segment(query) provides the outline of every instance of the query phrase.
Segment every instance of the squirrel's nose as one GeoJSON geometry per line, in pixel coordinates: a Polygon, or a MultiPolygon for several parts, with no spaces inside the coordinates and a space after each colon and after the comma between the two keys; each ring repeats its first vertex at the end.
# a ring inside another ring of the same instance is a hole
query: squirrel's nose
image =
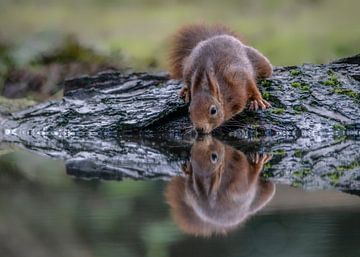
{"type": "Polygon", "coordinates": [[[196,132],[200,135],[202,135],[209,134],[211,131],[210,127],[208,126],[204,127],[198,127],[196,128],[196,132]]]}
{"type": "Polygon", "coordinates": [[[204,134],[205,132],[204,128],[200,127],[197,127],[196,130],[198,134],[204,134]]]}

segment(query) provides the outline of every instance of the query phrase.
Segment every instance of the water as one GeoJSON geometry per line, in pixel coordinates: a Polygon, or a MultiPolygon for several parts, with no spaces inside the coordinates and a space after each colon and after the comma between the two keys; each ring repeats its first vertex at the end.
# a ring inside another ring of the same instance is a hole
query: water
{"type": "MultiPolygon", "coordinates": [[[[242,191],[233,194],[236,201],[220,201],[223,193],[229,193],[228,187],[223,187],[231,171],[221,176],[222,182],[216,187],[216,180],[211,182],[212,188],[207,187],[207,173],[198,173],[209,163],[195,158],[196,151],[205,151],[200,144],[197,149],[193,149],[190,158],[194,176],[200,196],[205,198],[189,200],[189,193],[176,194],[176,190],[181,192],[181,179],[186,180],[186,175],[169,181],[155,180],[136,181],[127,179],[120,181],[78,178],[67,174],[63,161],[46,158],[23,150],[3,152],[0,158],[0,248],[1,256],[130,256],[304,256],[360,256],[360,219],[360,200],[358,196],[330,190],[317,190],[310,192],[277,183],[272,187],[265,183],[265,200],[260,202],[252,213],[247,206],[259,202],[253,199],[252,186],[241,185],[242,191]],[[187,209],[182,214],[180,204],[184,195],[188,195],[186,200],[193,209],[187,209]],[[218,199],[213,200],[212,195],[214,191],[218,192],[218,199]],[[192,218],[186,221],[187,214],[192,218]]],[[[236,174],[240,174],[242,179],[230,178],[231,182],[241,183],[247,175],[239,169],[236,174]]],[[[210,148],[215,151],[216,145],[211,144],[210,148]]],[[[233,155],[233,149],[225,149],[233,155]]],[[[219,161],[222,153],[217,152],[219,161]]],[[[255,154],[249,158],[257,158],[255,154]]]]}

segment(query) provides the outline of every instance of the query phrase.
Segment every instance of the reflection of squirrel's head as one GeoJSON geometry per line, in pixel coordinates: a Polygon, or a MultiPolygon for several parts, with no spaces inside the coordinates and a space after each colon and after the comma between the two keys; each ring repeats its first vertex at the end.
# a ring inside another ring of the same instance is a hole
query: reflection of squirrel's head
{"type": "Polygon", "coordinates": [[[191,161],[184,167],[185,177],[174,177],[169,183],[166,190],[166,199],[172,210],[172,215],[175,221],[184,232],[195,235],[208,236],[212,234],[223,234],[239,226],[249,216],[253,214],[265,206],[273,197],[275,190],[274,185],[270,182],[264,182],[259,179],[259,175],[262,165],[270,158],[258,158],[258,163],[251,162],[242,152],[209,137],[196,142],[191,149],[191,161]]]}
{"type": "MultiPolygon", "coordinates": [[[[211,132],[213,129],[221,125],[224,121],[225,114],[221,97],[219,85],[215,75],[213,71],[204,71],[204,75],[201,76],[201,79],[195,79],[191,82],[192,88],[191,95],[191,101],[189,109],[190,113],[190,118],[196,129],[202,132],[207,133],[211,132]]],[[[199,73],[195,73],[194,77],[200,77],[199,73]]]]}

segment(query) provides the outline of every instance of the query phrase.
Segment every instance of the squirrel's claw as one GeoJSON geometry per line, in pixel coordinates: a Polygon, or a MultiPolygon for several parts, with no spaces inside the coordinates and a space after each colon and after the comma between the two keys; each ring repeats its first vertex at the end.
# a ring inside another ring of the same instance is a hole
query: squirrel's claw
{"type": "Polygon", "coordinates": [[[250,110],[254,110],[257,111],[259,106],[258,105],[257,101],[255,100],[254,100],[250,102],[250,107],[249,108],[250,110]]]}
{"type": "Polygon", "coordinates": [[[265,105],[265,109],[271,108],[272,107],[270,103],[263,99],[262,100],[263,104],[265,105]]]}
{"type": "Polygon", "coordinates": [[[250,160],[255,167],[255,171],[257,172],[261,172],[265,164],[271,160],[273,155],[265,153],[261,154],[259,153],[255,153],[250,156],[250,160]]]}
{"type": "Polygon", "coordinates": [[[259,99],[255,99],[250,102],[250,106],[249,109],[251,110],[255,110],[256,112],[259,108],[265,110],[263,109],[267,109],[271,107],[271,104],[269,103],[265,100],[261,98],[259,99]]]}
{"type": "Polygon", "coordinates": [[[261,164],[265,164],[271,160],[272,159],[272,155],[270,154],[265,153],[263,154],[262,154],[259,161],[261,164]]]}
{"type": "Polygon", "coordinates": [[[272,155],[267,153],[251,153],[249,157],[251,162],[256,165],[263,165],[270,161],[272,159],[272,155]]]}

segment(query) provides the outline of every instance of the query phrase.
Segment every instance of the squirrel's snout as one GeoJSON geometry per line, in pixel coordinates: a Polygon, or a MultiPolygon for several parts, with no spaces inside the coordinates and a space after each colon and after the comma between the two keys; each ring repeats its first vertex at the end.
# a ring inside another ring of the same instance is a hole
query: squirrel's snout
{"type": "Polygon", "coordinates": [[[197,126],[196,131],[198,134],[205,134],[205,132],[204,128],[198,127],[197,126]]]}
{"type": "Polygon", "coordinates": [[[211,132],[211,128],[210,126],[207,126],[203,127],[196,127],[196,132],[199,134],[209,134],[211,132]]]}

